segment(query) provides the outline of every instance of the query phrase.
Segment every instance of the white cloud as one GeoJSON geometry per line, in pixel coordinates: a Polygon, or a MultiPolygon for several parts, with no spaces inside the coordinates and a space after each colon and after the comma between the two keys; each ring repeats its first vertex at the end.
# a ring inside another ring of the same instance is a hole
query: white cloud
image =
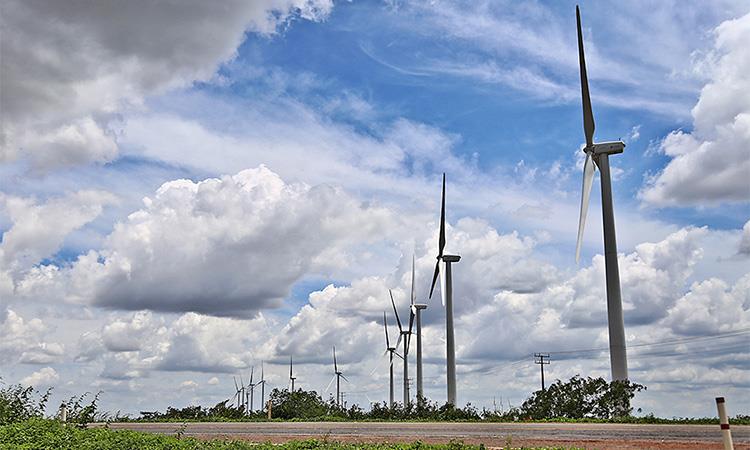
{"type": "Polygon", "coordinates": [[[64,347],[59,342],[48,342],[44,339],[49,330],[40,318],[34,318],[27,320],[13,310],[7,310],[3,308],[4,316],[0,322],[0,357],[7,365],[17,362],[27,364],[47,364],[59,362],[64,352],[64,347]]]}
{"type": "Polygon", "coordinates": [[[750,38],[750,13],[740,18],[727,21],[716,28],[715,60],[712,66],[710,82],[703,87],[699,100],[692,111],[694,130],[689,133],[680,130],[671,132],[661,143],[661,151],[671,159],[666,167],[648,180],[639,195],[644,202],[656,206],[692,206],[715,205],[723,203],[746,203],[750,197],[750,159],[747,152],[750,147],[750,78],[746,75],[750,70],[750,56],[746,50],[746,43],[750,38]]]}
{"type": "Polygon", "coordinates": [[[25,270],[38,263],[44,258],[54,255],[59,249],[67,235],[91,221],[101,214],[104,206],[114,202],[114,196],[106,192],[89,190],[72,193],[62,197],[53,197],[40,204],[36,199],[10,196],[0,193],[0,207],[7,213],[13,226],[3,233],[0,245],[0,269],[17,271],[25,270]]]}
{"type": "Polygon", "coordinates": [[[55,369],[50,367],[45,367],[20,380],[20,384],[27,386],[33,386],[38,388],[53,387],[60,379],[59,375],[55,369]]]}
{"type": "Polygon", "coordinates": [[[739,245],[738,253],[741,255],[750,255],[750,219],[745,224],[742,231],[742,236],[739,245]]]}
{"type": "Polygon", "coordinates": [[[684,335],[704,335],[750,328],[750,273],[737,282],[734,286],[730,286],[723,280],[713,278],[692,285],[689,292],[680,298],[668,312],[668,316],[665,321],[675,332],[684,335]]]}
{"type": "Polygon", "coordinates": [[[166,311],[193,311],[215,315],[251,315],[262,309],[278,307],[294,283],[309,273],[321,273],[356,262],[357,255],[346,250],[349,246],[381,239],[394,218],[387,209],[364,204],[338,189],[324,185],[311,187],[301,184],[288,184],[265,167],[242,171],[236,175],[201,181],[178,180],[163,184],[154,197],[144,199],[144,208],[131,214],[126,222],[119,223],[106,239],[103,249],[82,255],[62,275],[68,278],[69,300],[120,309],[166,311]]]}
{"type": "Polygon", "coordinates": [[[4,2],[1,16],[3,32],[0,101],[2,105],[2,128],[0,132],[0,161],[14,160],[20,155],[28,157],[36,167],[44,169],[90,161],[103,162],[115,157],[115,142],[108,128],[108,121],[124,108],[141,105],[145,96],[213,77],[217,64],[232,59],[247,30],[270,35],[295,16],[310,20],[323,20],[334,7],[331,0],[269,0],[248,2],[236,0],[226,3],[221,7],[199,1],[183,3],[131,1],[53,3],[12,1],[4,2]]]}

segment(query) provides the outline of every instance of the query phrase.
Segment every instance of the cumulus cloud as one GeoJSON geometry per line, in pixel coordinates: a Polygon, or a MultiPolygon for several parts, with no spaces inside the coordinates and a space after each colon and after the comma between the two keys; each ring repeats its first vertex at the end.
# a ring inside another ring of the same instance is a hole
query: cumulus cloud
{"type": "Polygon", "coordinates": [[[742,278],[733,286],[729,286],[725,281],[714,278],[695,283],[691,286],[690,291],[677,301],[669,311],[665,323],[671,327],[676,333],[683,335],[704,335],[750,328],[750,273],[742,278]]]}
{"type": "Polygon", "coordinates": [[[67,235],[99,216],[105,206],[113,202],[116,198],[107,192],[86,190],[48,199],[44,202],[40,202],[33,198],[26,198],[11,196],[0,193],[0,209],[6,212],[12,224],[11,228],[3,233],[0,245],[0,269],[17,271],[27,269],[44,259],[55,254],[59,249],[67,235]]]}
{"type": "Polygon", "coordinates": [[[181,3],[137,1],[129,2],[93,2],[82,0],[70,3],[9,1],[3,3],[2,23],[3,37],[0,47],[3,63],[0,72],[0,96],[2,127],[0,131],[0,161],[12,160],[21,155],[28,157],[36,167],[45,168],[95,161],[100,162],[111,160],[116,154],[116,141],[108,126],[109,120],[123,108],[140,105],[145,96],[210,78],[219,63],[232,58],[246,31],[272,34],[293,16],[315,21],[324,19],[333,7],[332,0],[295,0],[231,1],[220,6],[198,1],[181,3]]]}
{"type": "Polygon", "coordinates": [[[60,378],[59,375],[55,369],[50,367],[45,367],[20,380],[20,384],[27,386],[42,387],[53,387],[60,378]]]}
{"type": "Polygon", "coordinates": [[[341,190],[325,185],[286,184],[278,175],[263,167],[243,171],[235,175],[201,181],[178,180],[163,184],[153,197],[144,199],[144,208],[131,214],[126,222],[118,223],[106,240],[103,249],[82,255],[71,267],[62,270],[52,269],[51,278],[66,279],[70,300],[118,309],[164,311],[192,311],[215,315],[251,315],[260,310],[279,306],[293,284],[305,275],[351,264],[357,256],[347,251],[347,247],[382,238],[393,218],[389,210],[362,203],[341,190]]]}
{"type": "Polygon", "coordinates": [[[34,318],[27,320],[13,310],[4,310],[4,318],[0,322],[0,359],[6,364],[18,362],[26,364],[48,364],[61,361],[64,350],[63,346],[58,343],[45,341],[45,335],[49,330],[39,318],[34,318]]]}
{"type": "Polygon", "coordinates": [[[671,159],[664,169],[647,180],[639,195],[644,202],[656,206],[679,206],[716,205],[722,203],[746,203],[750,197],[750,159],[747,152],[750,147],[750,78],[746,75],[750,70],[750,56],[746,50],[746,43],[750,38],[750,13],[742,17],[724,22],[715,29],[716,40],[714,52],[711,56],[711,80],[703,88],[698,102],[692,110],[693,122],[693,132],[678,130],[671,133],[661,142],[661,151],[671,159]]]}
{"type": "Polygon", "coordinates": [[[738,253],[741,255],[750,255],[750,219],[744,226],[742,232],[742,236],[739,244],[738,253]]]}

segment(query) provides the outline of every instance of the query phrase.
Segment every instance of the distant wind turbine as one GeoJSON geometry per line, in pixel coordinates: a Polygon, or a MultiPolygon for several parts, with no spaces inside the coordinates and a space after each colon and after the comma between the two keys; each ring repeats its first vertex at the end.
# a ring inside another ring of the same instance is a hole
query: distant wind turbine
{"type": "Polygon", "coordinates": [[[443,174],[441,208],[438,249],[437,262],[436,264],[429,296],[431,299],[438,276],[441,275],[441,286],[442,302],[446,309],[446,339],[447,361],[446,373],[447,377],[447,402],[456,406],[456,376],[455,343],[453,313],[452,270],[451,264],[460,260],[460,256],[456,255],[444,255],[444,249],[446,244],[445,229],[445,191],[446,181],[445,174],[443,174]]]}
{"type": "MultiPolygon", "coordinates": [[[[393,369],[394,355],[401,357],[396,351],[396,346],[391,346],[389,338],[386,315],[385,310],[383,313],[383,321],[386,343],[386,349],[383,354],[384,357],[388,353],[389,369],[389,408],[393,409],[394,403],[394,374],[393,369]]],[[[374,374],[379,369],[379,365],[373,369],[370,375],[374,374]]]]}
{"type": "Polygon", "coordinates": [[[329,383],[325,390],[327,392],[331,385],[334,380],[336,381],[336,404],[340,407],[342,403],[341,401],[340,386],[340,381],[342,378],[346,381],[349,381],[338,368],[336,355],[335,346],[333,346],[333,354],[334,372],[334,376],[329,383]]]}
{"type": "Polygon", "coordinates": [[[609,155],[623,152],[625,145],[622,141],[594,143],[595,124],[592,110],[586,69],[580,11],[576,5],[577,28],[584,128],[586,145],[583,150],[587,156],[584,165],[581,205],[576,250],[576,262],[579,262],[581,245],[596,165],[600,171],[602,210],[603,217],[608,320],[611,372],[613,380],[628,380],[627,358],[619,274],[609,159],[609,155]]]}
{"type": "Polygon", "coordinates": [[[416,344],[417,348],[416,353],[416,367],[417,401],[419,405],[424,400],[423,381],[422,352],[421,314],[422,310],[427,308],[427,304],[419,304],[415,303],[416,299],[415,286],[415,258],[413,254],[411,285],[411,311],[416,320],[416,344]]]}
{"type": "Polygon", "coordinates": [[[295,383],[296,377],[293,376],[293,356],[290,356],[290,369],[289,376],[291,387],[291,392],[295,392],[295,383]]]}
{"type": "Polygon", "coordinates": [[[396,346],[397,348],[402,339],[404,344],[402,357],[404,370],[403,377],[403,403],[405,407],[410,403],[408,368],[408,353],[414,318],[414,313],[410,310],[409,328],[405,329],[402,327],[391,290],[389,289],[390,297],[396,319],[400,334],[396,346]]]}

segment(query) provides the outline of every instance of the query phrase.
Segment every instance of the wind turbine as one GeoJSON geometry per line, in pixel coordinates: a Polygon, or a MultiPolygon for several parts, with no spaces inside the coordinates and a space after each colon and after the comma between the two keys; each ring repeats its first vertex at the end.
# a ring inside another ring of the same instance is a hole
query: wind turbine
{"type": "Polygon", "coordinates": [[[343,375],[341,371],[338,370],[336,357],[335,346],[333,346],[333,354],[334,372],[334,376],[326,389],[327,392],[330,386],[334,379],[336,380],[336,402],[337,406],[341,406],[340,381],[341,378],[348,382],[349,380],[343,375]]]}
{"type": "Polygon", "coordinates": [[[295,383],[296,377],[293,376],[293,356],[290,355],[290,370],[289,377],[291,385],[291,392],[294,392],[295,388],[295,383]]]}
{"type": "Polygon", "coordinates": [[[236,397],[237,401],[237,409],[240,409],[241,405],[241,390],[239,387],[235,376],[233,376],[233,380],[235,387],[235,394],[232,399],[234,400],[236,397]]]}
{"type": "MultiPolygon", "coordinates": [[[[392,409],[394,405],[394,378],[393,365],[394,355],[401,357],[396,351],[396,346],[392,347],[390,343],[387,325],[386,313],[384,310],[383,315],[383,320],[386,343],[386,349],[383,354],[384,357],[386,353],[389,354],[389,371],[390,375],[389,394],[389,407],[392,409]]],[[[375,367],[371,374],[372,375],[379,367],[375,367]]]]}
{"type": "Polygon", "coordinates": [[[421,321],[421,311],[427,308],[427,304],[419,304],[415,303],[416,298],[415,291],[415,258],[413,254],[412,268],[411,291],[411,313],[416,319],[416,342],[417,348],[416,353],[417,403],[420,405],[424,398],[423,385],[422,350],[421,321]]]}
{"type": "Polygon", "coordinates": [[[265,385],[266,381],[264,377],[264,373],[263,360],[261,363],[261,379],[256,385],[260,385],[261,387],[261,411],[265,411],[265,385]]]}
{"type": "Polygon", "coordinates": [[[254,402],[254,389],[256,385],[257,384],[253,384],[254,372],[254,367],[255,366],[251,367],[251,374],[250,378],[249,385],[248,384],[250,390],[248,394],[249,396],[249,407],[245,409],[249,412],[253,412],[254,402]]]}
{"type": "Polygon", "coordinates": [[[408,377],[408,353],[414,318],[414,313],[410,310],[410,318],[408,331],[403,328],[399,318],[392,293],[393,292],[389,289],[390,297],[400,334],[396,346],[397,347],[402,340],[404,344],[403,353],[404,370],[403,377],[403,402],[404,406],[408,405],[410,401],[408,377]]]}
{"type": "Polygon", "coordinates": [[[622,141],[594,143],[595,126],[590,97],[586,70],[580,12],[576,5],[576,13],[584,129],[586,145],[583,150],[586,155],[583,176],[583,183],[576,251],[576,262],[579,261],[581,244],[596,164],[600,171],[604,240],[609,341],[610,351],[611,372],[613,380],[628,380],[627,357],[619,275],[609,160],[609,155],[623,152],[625,145],[622,141]]]}
{"type": "Polygon", "coordinates": [[[239,374],[240,380],[240,392],[241,390],[240,398],[241,402],[240,407],[243,411],[246,409],[246,391],[243,378],[241,373],[239,374]]]}
{"type": "Polygon", "coordinates": [[[446,309],[446,324],[447,376],[447,402],[456,406],[456,376],[455,343],[453,316],[452,268],[452,263],[460,261],[460,256],[456,255],[444,255],[444,249],[446,244],[445,229],[445,190],[446,180],[443,173],[441,211],[437,260],[429,297],[431,299],[439,273],[441,277],[441,288],[442,302],[446,309]],[[440,270],[441,262],[444,267],[440,270]]]}

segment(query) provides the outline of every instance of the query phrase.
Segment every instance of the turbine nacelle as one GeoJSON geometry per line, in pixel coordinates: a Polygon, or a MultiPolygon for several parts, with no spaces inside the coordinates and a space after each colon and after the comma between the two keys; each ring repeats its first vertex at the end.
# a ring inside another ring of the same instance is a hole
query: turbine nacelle
{"type": "Polygon", "coordinates": [[[610,142],[596,143],[590,147],[588,146],[583,148],[583,153],[593,153],[594,155],[607,154],[618,154],[623,152],[625,147],[625,143],[621,141],[614,141],[610,142]]]}

